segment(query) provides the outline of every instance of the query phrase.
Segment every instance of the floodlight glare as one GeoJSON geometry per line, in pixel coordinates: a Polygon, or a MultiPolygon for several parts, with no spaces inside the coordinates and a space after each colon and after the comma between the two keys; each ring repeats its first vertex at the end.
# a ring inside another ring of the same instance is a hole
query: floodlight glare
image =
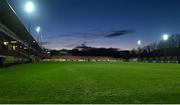
{"type": "Polygon", "coordinates": [[[169,35],[168,34],[164,34],[163,36],[163,40],[166,41],[169,39],[169,35]]]}
{"type": "Polygon", "coordinates": [[[33,3],[29,1],[29,3],[28,1],[26,5],[25,6],[25,10],[29,13],[31,13],[32,12],[34,7],[33,3]]]}
{"type": "Polygon", "coordinates": [[[36,32],[39,33],[41,29],[39,26],[36,28],[36,32]]]}
{"type": "Polygon", "coordinates": [[[137,44],[138,42],[138,45],[141,45],[141,40],[138,40],[137,44]]]}

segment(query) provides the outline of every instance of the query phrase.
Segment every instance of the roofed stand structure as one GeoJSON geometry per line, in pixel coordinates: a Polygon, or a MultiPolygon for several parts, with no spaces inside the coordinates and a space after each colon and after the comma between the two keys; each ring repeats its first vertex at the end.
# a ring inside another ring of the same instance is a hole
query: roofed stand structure
{"type": "Polygon", "coordinates": [[[26,62],[36,61],[41,58],[42,58],[43,54],[43,50],[32,36],[27,30],[17,16],[15,12],[11,7],[6,0],[0,0],[0,66],[1,66],[5,64],[19,63],[26,62]]]}

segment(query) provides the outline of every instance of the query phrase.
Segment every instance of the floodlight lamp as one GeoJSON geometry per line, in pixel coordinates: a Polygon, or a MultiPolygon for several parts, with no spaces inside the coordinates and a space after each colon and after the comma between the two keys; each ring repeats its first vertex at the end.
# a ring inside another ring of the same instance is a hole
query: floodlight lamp
{"type": "Polygon", "coordinates": [[[25,6],[25,10],[29,13],[33,12],[34,7],[33,3],[29,1],[29,3],[28,1],[26,5],[25,6]]]}
{"type": "Polygon", "coordinates": [[[164,34],[163,36],[163,40],[166,41],[169,39],[169,35],[168,34],[164,34]]]}
{"type": "Polygon", "coordinates": [[[141,40],[138,40],[137,44],[140,45],[141,45],[141,40]]]}

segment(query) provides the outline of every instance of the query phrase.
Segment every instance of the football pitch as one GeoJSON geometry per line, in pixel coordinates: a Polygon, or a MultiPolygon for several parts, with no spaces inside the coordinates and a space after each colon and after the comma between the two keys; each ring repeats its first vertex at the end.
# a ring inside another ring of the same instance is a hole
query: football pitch
{"type": "Polygon", "coordinates": [[[142,63],[137,63],[107,62],[44,62],[42,63],[28,64],[12,66],[6,68],[0,69],[0,103],[41,103],[41,104],[45,103],[74,104],[101,104],[106,103],[110,104],[117,103],[115,104],[134,103],[138,104],[141,103],[149,103],[147,104],[156,103],[180,103],[180,64],[164,64],[142,63]]]}

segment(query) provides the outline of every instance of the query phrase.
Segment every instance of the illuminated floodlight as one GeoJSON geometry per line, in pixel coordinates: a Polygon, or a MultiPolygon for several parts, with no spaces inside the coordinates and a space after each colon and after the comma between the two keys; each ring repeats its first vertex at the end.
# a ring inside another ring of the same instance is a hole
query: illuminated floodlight
{"type": "Polygon", "coordinates": [[[29,1],[29,2],[26,3],[25,8],[25,9],[28,13],[32,13],[34,8],[34,7],[33,3],[29,1]]]}
{"type": "Polygon", "coordinates": [[[138,40],[137,44],[140,45],[142,44],[141,40],[138,40]]]}
{"type": "Polygon", "coordinates": [[[36,29],[36,32],[39,33],[40,33],[41,29],[39,25],[36,29]]]}
{"type": "Polygon", "coordinates": [[[163,38],[164,41],[167,41],[169,39],[169,35],[168,34],[164,34],[162,38],[163,38]]]}

